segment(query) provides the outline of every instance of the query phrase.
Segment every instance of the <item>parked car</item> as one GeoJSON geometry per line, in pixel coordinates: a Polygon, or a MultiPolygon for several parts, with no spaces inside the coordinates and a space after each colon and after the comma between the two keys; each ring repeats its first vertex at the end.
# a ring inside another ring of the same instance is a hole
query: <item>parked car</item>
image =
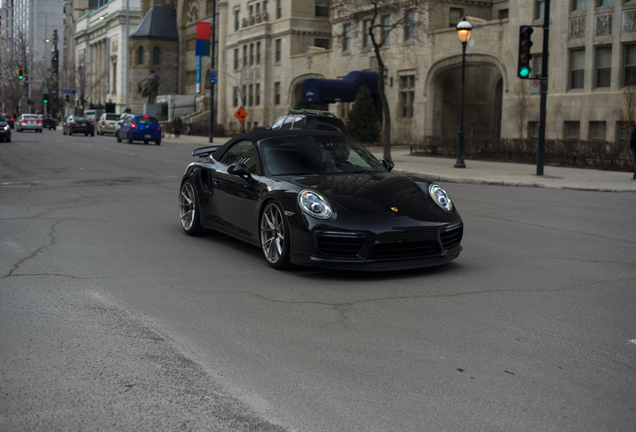
{"type": "Polygon", "coordinates": [[[14,129],[14,122],[15,118],[13,115],[6,113],[2,113],[2,115],[7,121],[11,129],[14,129]]]}
{"type": "Polygon", "coordinates": [[[18,132],[22,132],[26,130],[31,130],[42,133],[43,129],[41,116],[36,114],[22,114],[17,118],[16,131],[18,132]]]}
{"type": "Polygon", "coordinates": [[[134,141],[144,141],[147,145],[150,141],[154,141],[156,145],[160,145],[162,136],[162,128],[156,117],[145,115],[127,115],[122,121],[121,127],[117,131],[115,135],[118,142],[126,139],[130,144],[134,141]]]}
{"type": "Polygon", "coordinates": [[[219,231],[260,248],[271,267],[282,269],[291,264],[352,270],[398,270],[442,265],[456,259],[462,250],[463,222],[453,202],[441,187],[429,179],[390,172],[394,165],[387,158],[380,162],[361,144],[343,133],[307,130],[253,132],[237,136],[222,146],[211,146],[195,149],[191,154],[200,159],[188,165],[181,180],[178,202],[181,226],[187,235],[197,235],[206,230],[219,231]]]}
{"type": "Polygon", "coordinates": [[[57,123],[57,119],[54,116],[50,115],[44,115],[43,114],[42,119],[43,128],[47,128],[50,130],[56,130],[57,123]]]}
{"type": "Polygon", "coordinates": [[[99,135],[103,135],[106,133],[115,133],[115,126],[120,117],[120,115],[112,113],[104,113],[100,118],[96,124],[97,134],[99,135]]]}
{"type": "Polygon", "coordinates": [[[65,121],[63,125],[63,134],[73,135],[75,133],[82,133],[86,136],[90,135],[94,137],[95,133],[94,122],[90,118],[83,116],[69,116],[65,121]]]}
{"type": "Polygon", "coordinates": [[[84,110],[83,116],[86,117],[88,117],[91,121],[96,122],[97,116],[97,110],[93,109],[87,109],[89,110],[84,110]]]}
{"type": "Polygon", "coordinates": [[[274,130],[299,129],[337,131],[343,133],[348,134],[346,127],[342,120],[336,117],[332,112],[306,109],[298,110],[291,109],[288,114],[277,119],[269,129],[274,130]]]}
{"type": "Polygon", "coordinates": [[[2,141],[9,142],[11,141],[11,127],[9,126],[8,119],[1,114],[0,115],[0,138],[2,141]]]}
{"type": "Polygon", "coordinates": [[[115,123],[115,133],[114,131],[115,136],[116,136],[119,129],[124,122],[126,122],[126,121],[128,117],[133,118],[134,116],[133,114],[127,113],[122,113],[119,117],[119,118],[115,123]]]}

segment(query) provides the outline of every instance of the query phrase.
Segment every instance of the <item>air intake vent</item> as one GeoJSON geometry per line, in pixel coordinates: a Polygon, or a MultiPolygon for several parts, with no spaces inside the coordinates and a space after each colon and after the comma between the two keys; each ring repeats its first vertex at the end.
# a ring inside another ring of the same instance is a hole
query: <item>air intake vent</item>
{"type": "Polygon", "coordinates": [[[442,244],[444,250],[447,250],[457,246],[461,243],[462,238],[463,234],[463,226],[459,226],[446,232],[442,232],[440,236],[442,244]]]}
{"type": "Polygon", "coordinates": [[[323,234],[318,239],[318,248],[321,253],[326,255],[347,256],[357,256],[360,252],[366,242],[366,238],[355,236],[349,236],[334,234],[323,234]]]}
{"type": "Polygon", "coordinates": [[[438,242],[430,240],[431,241],[414,241],[396,242],[380,243],[375,245],[368,256],[371,258],[399,258],[423,256],[426,255],[439,253],[440,251],[438,242]]]}

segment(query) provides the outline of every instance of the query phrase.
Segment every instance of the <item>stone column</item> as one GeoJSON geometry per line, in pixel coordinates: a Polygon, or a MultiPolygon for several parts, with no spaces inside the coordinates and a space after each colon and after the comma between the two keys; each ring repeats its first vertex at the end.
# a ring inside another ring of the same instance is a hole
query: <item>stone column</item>
{"type": "Polygon", "coordinates": [[[228,1],[222,0],[218,2],[219,14],[217,21],[218,31],[217,68],[218,74],[217,83],[215,89],[215,94],[217,98],[217,124],[221,124],[225,129],[227,118],[227,92],[225,87],[227,82],[226,69],[226,50],[228,19],[228,1]]]}

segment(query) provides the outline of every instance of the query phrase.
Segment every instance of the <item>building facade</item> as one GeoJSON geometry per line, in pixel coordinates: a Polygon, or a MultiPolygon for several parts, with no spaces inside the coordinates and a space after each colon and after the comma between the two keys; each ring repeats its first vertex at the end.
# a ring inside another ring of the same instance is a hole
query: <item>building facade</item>
{"type": "MultiPolygon", "coordinates": [[[[517,78],[519,25],[534,25],[533,74],[541,70],[544,0],[473,1],[432,2],[424,19],[427,24],[408,33],[403,29],[395,29],[382,52],[385,68],[384,79],[392,120],[392,136],[395,141],[416,141],[427,135],[454,135],[458,130],[462,51],[455,27],[464,15],[473,24],[473,31],[466,52],[465,130],[475,136],[492,137],[534,137],[538,132],[539,96],[529,94],[531,81],[517,78]]],[[[304,81],[309,78],[339,79],[356,70],[377,70],[377,64],[373,51],[365,42],[363,23],[358,23],[359,28],[351,29],[352,21],[346,17],[335,18],[328,8],[329,3],[318,0],[228,0],[218,2],[219,44],[218,122],[228,130],[238,130],[238,123],[232,115],[240,105],[249,113],[245,124],[250,128],[269,124],[297,104],[304,81]]],[[[625,103],[636,60],[636,2],[619,0],[552,0],[551,9],[547,138],[625,139],[624,123],[634,121],[634,107],[625,103]]],[[[340,116],[346,117],[348,102],[328,106],[340,116]]],[[[193,0],[180,3],[182,17],[193,0]]],[[[199,8],[208,3],[198,0],[199,8]]]]}

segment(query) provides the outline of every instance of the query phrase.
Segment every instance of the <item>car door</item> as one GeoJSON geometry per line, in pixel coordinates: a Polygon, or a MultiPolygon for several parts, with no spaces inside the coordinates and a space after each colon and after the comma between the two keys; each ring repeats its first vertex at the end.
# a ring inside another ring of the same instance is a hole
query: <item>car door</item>
{"type": "Polygon", "coordinates": [[[210,201],[211,206],[210,213],[214,213],[213,218],[214,222],[221,225],[224,229],[239,237],[243,238],[251,242],[258,244],[257,218],[255,214],[260,189],[257,151],[255,145],[250,141],[239,141],[229,148],[222,157],[213,176],[212,183],[213,191],[210,201]],[[228,173],[228,168],[236,164],[243,164],[250,172],[250,176],[244,176],[228,173]]]}

